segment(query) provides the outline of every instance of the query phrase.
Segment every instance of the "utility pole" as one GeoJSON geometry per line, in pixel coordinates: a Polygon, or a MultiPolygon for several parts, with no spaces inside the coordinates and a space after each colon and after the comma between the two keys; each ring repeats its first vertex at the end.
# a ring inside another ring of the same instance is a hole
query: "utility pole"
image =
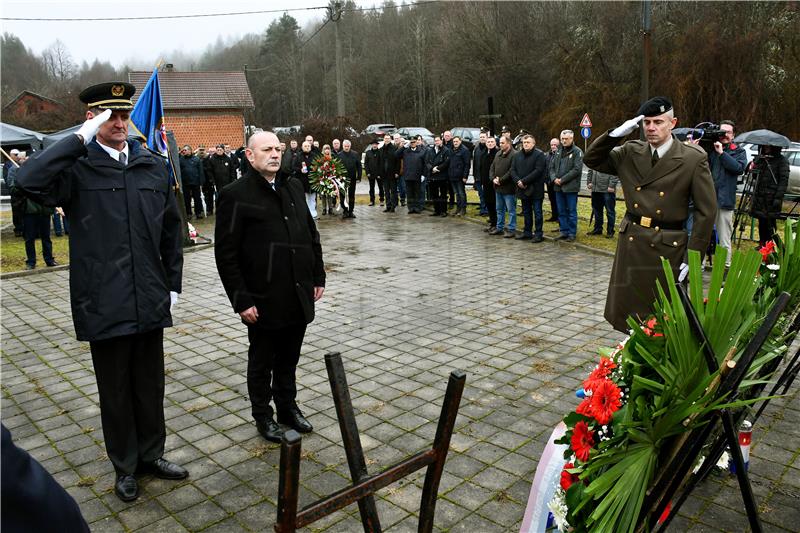
{"type": "MultiPolygon", "coordinates": [[[[643,38],[641,83],[640,92],[640,103],[643,103],[649,99],[650,63],[651,63],[651,44],[652,22],[651,20],[652,10],[651,0],[642,0],[642,29],[641,33],[643,38]]],[[[640,134],[641,140],[644,140],[644,129],[640,127],[640,134]]]]}
{"type": "Polygon", "coordinates": [[[341,42],[339,32],[339,24],[342,14],[342,3],[338,0],[334,0],[328,7],[329,17],[332,22],[334,22],[335,38],[336,70],[337,98],[337,116],[341,117],[345,116],[345,107],[342,64],[342,59],[341,42]]]}

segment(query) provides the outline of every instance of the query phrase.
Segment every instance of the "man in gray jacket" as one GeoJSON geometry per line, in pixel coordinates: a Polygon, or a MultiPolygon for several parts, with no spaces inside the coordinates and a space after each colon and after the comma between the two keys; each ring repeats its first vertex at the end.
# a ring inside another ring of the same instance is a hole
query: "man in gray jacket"
{"type": "Polygon", "coordinates": [[[560,135],[561,147],[555,157],[551,159],[550,176],[555,187],[557,204],[559,215],[560,236],[555,240],[565,240],[569,242],[575,241],[577,232],[577,201],[583,164],[582,160],[583,156],[582,151],[573,144],[575,134],[570,130],[563,130],[560,135]]]}
{"type": "Polygon", "coordinates": [[[591,202],[594,220],[594,228],[587,233],[587,235],[603,235],[603,213],[605,209],[607,216],[607,238],[613,238],[614,234],[615,220],[616,196],[616,188],[619,181],[617,176],[589,169],[587,176],[587,187],[591,192],[591,202]]]}

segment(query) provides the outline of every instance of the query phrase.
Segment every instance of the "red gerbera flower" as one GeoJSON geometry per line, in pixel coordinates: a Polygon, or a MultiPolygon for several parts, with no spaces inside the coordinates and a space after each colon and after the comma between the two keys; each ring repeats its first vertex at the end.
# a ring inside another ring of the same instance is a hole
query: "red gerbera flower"
{"type": "Polygon", "coordinates": [[[576,409],[576,413],[580,414],[584,416],[592,418],[593,416],[593,412],[591,408],[591,397],[586,397],[576,409]]]}
{"type": "Polygon", "coordinates": [[[606,379],[610,374],[613,369],[618,366],[610,359],[605,357],[601,357],[600,362],[596,368],[594,369],[583,383],[584,389],[588,390],[592,390],[595,383],[606,379]]]}
{"type": "Polygon", "coordinates": [[[775,251],[775,245],[774,241],[770,240],[759,251],[762,256],[762,262],[766,263],[769,255],[775,251]]]}
{"type": "Polygon", "coordinates": [[[613,413],[617,411],[621,406],[621,391],[619,387],[609,380],[605,380],[596,384],[590,399],[590,409],[595,419],[601,424],[606,424],[611,420],[613,413]]]}
{"type": "Polygon", "coordinates": [[[643,332],[648,336],[657,337],[663,337],[663,333],[659,333],[655,331],[655,330],[658,325],[657,321],[655,317],[651,317],[642,327],[643,332]]]}
{"type": "Polygon", "coordinates": [[[560,483],[561,488],[566,492],[572,484],[579,481],[579,476],[576,474],[572,474],[566,470],[574,468],[574,464],[570,462],[565,464],[561,474],[560,483]]]}
{"type": "Polygon", "coordinates": [[[579,421],[575,425],[571,439],[571,448],[575,453],[577,458],[582,461],[588,461],[590,451],[594,443],[593,433],[589,428],[585,421],[579,421]]]}

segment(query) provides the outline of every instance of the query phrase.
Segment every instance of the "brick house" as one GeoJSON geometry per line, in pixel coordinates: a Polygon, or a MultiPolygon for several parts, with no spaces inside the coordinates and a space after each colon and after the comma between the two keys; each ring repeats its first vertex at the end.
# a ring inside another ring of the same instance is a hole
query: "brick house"
{"type": "Polygon", "coordinates": [[[61,103],[57,101],[30,91],[24,90],[7,104],[3,108],[3,114],[19,118],[22,118],[31,115],[43,114],[60,111],[63,107],[61,103]]]}
{"type": "MultiPolygon", "coordinates": [[[[172,131],[179,146],[188,144],[195,148],[201,144],[210,149],[218,143],[229,143],[234,150],[245,143],[245,113],[254,108],[254,103],[243,71],[185,72],[166,70],[158,73],[167,130],[172,131]]],[[[134,71],[129,73],[129,81],[138,88],[133,98],[135,102],[152,74],[152,71],[134,71]]]]}

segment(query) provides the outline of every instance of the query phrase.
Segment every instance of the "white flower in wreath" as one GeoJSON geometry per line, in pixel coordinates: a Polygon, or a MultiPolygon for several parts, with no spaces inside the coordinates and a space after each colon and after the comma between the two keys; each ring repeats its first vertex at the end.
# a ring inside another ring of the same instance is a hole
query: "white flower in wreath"
{"type": "Polygon", "coordinates": [[[555,493],[553,499],[548,503],[548,507],[554,518],[557,529],[562,532],[566,532],[571,530],[569,523],[567,521],[567,514],[568,510],[565,497],[565,491],[559,488],[555,493]]]}
{"type": "Polygon", "coordinates": [[[766,266],[768,269],[773,271],[777,271],[780,269],[780,265],[778,264],[770,264],[766,266]]]}

